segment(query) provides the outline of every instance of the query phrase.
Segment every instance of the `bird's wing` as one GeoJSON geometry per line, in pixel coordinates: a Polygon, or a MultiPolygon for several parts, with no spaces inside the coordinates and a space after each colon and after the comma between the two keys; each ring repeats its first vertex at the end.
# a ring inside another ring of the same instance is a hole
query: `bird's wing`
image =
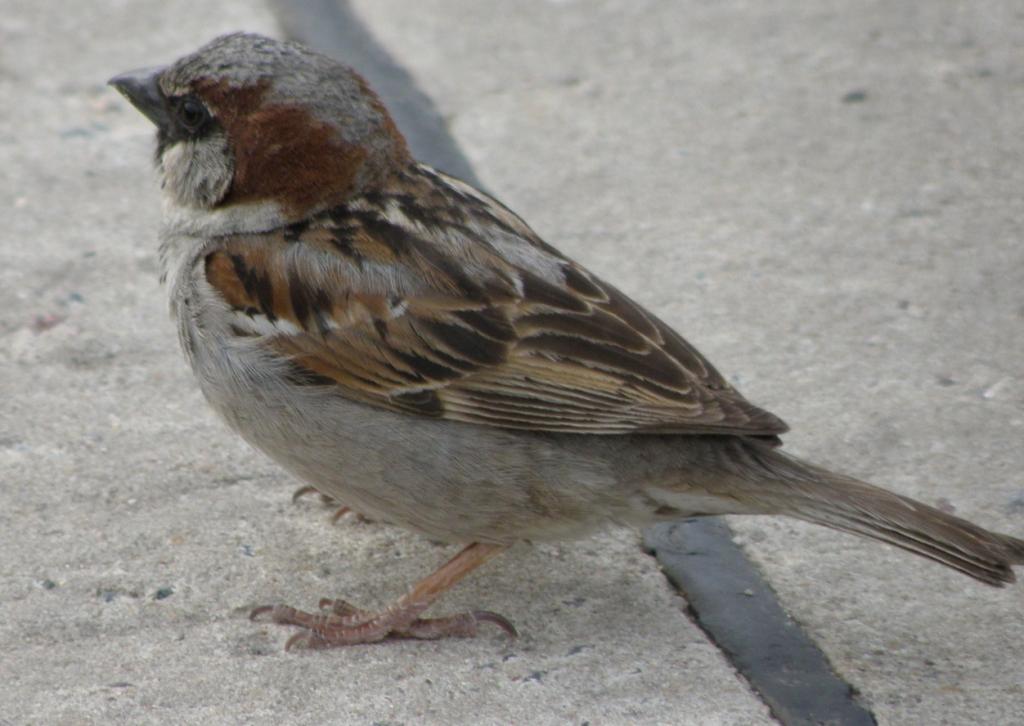
{"type": "Polygon", "coordinates": [[[313,385],[329,386],[347,398],[392,411],[514,429],[601,434],[647,433],[721,433],[770,436],[788,429],[780,419],[746,401],[691,345],[635,302],[542,242],[521,219],[483,193],[424,166],[402,175],[393,192],[366,195],[311,221],[267,234],[227,238],[205,258],[206,279],[231,309],[231,329],[288,358],[313,385]]]}

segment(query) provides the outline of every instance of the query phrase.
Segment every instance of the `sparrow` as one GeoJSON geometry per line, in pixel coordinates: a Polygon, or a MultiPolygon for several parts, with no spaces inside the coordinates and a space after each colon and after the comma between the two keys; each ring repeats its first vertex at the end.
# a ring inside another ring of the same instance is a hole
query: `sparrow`
{"type": "Polygon", "coordinates": [[[641,526],[663,520],[722,514],[785,515],[893,544],[994,586],[1015,581],[1012,566],[1024,563],[1024,540],[993,532],[919,502],[797,459],[779,450],[786,423],[746,400],[695,348],[655,315],[542,240],[520,217],[487,193],[415,160],[385,106],[356,71],[300,45],[242,33],[222,36],[168,66],[124,73],[109,82],[156,126],[156,165],[162,188],[161,267],[182,349],[210,406],[242,437],[316,491],[363,514],[464,548],[387,608],[371,612],[341,600],[323,600],[313,613],[278,604],[255,609],[252,616],[302,628],[287,644],[317,648],[404,638],[472,637],[484,622],[516,634],[509,620],[489,610],[426,618],[425,609],[466,575],[517,542],[575,539],[614,525],[641,526]]]}

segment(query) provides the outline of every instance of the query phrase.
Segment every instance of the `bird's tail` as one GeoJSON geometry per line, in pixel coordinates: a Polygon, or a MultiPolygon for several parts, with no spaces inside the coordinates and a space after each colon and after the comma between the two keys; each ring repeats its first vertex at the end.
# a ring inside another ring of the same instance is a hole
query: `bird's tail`
{"type": "Polygon", "coordinates": [[[748,470],[756,467],[763,489],[756,494],[765,510],[786,515],[886,542],[944,564],[989,585],[998,586],[1015,582],[1012,565],[1024,565],[1024,540],[987,530],[970,522],[909,498],[901,496],[864,482],[801,461],[769,447],[737,441],[743,448],[748,470]]]}

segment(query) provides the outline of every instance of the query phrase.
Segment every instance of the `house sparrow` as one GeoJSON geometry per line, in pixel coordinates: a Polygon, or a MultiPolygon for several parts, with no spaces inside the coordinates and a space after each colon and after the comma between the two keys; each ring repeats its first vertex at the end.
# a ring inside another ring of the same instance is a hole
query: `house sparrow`
{"type": "Polygon", "coordinates": [[[426,619],[422,614],[443,591],[515,542],[581,537],[612,524],[639,525],[684,517],[726,514],[782,514],[894,544],[995,586],[1015,580],[1011,565],[1024,563],[1024,541],[992,532],[918,502],[795,459],[778,450],[787,424],[745,400],[697,350],[651,313],[543,241],[513,211],[474,187],[415,161],[385,107],[357,73],[298,45],[246,33],[219,37],[168,67],[125,73],[109,82],[157,126],[156,162],[163,186],[162,267],[182,346],[207,401],[241,436],[316,490],[359,512],[465,548],[460,553],[380,613],[325,599],[315,614],[280,605],[253,612],[303,629],[289,644],[323,647],[405,637],[475,636],[481,621],[515,632],[508,620],[487,610],[426,619]]]}

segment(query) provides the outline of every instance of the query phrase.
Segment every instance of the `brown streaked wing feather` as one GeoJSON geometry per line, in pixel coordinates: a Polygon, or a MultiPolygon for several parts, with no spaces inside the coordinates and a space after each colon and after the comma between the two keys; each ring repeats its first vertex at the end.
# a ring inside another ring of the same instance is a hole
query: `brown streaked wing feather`
{"type": "Polygon", "coordinates": [[[412,191],[361,199],[348,211],[339,208],[314,223],[273,234],[230,239],[206,258],[206,278],[232,309],[236,320],[232,328],[263,336],[265,344],[311,374],[310,382],[332,381],[342,396],[378,407],[413,414],[515,429],[603,434],[646,433],[726,433],[769,436],[786,431],[784,422],[747,402],[692,346],[643,308],[545,245],[504,207],[490,205],[486,196],[460,191],[460,215],[416,205],[417,198],[432,198],[414,184],[442,186],[446,178],[433,173],[406,177],[412,191]],[[545,256],[545,270],[515,263],[487,238],[487,228],[496,225],[506,241],[533,247],[545,256]]]}

